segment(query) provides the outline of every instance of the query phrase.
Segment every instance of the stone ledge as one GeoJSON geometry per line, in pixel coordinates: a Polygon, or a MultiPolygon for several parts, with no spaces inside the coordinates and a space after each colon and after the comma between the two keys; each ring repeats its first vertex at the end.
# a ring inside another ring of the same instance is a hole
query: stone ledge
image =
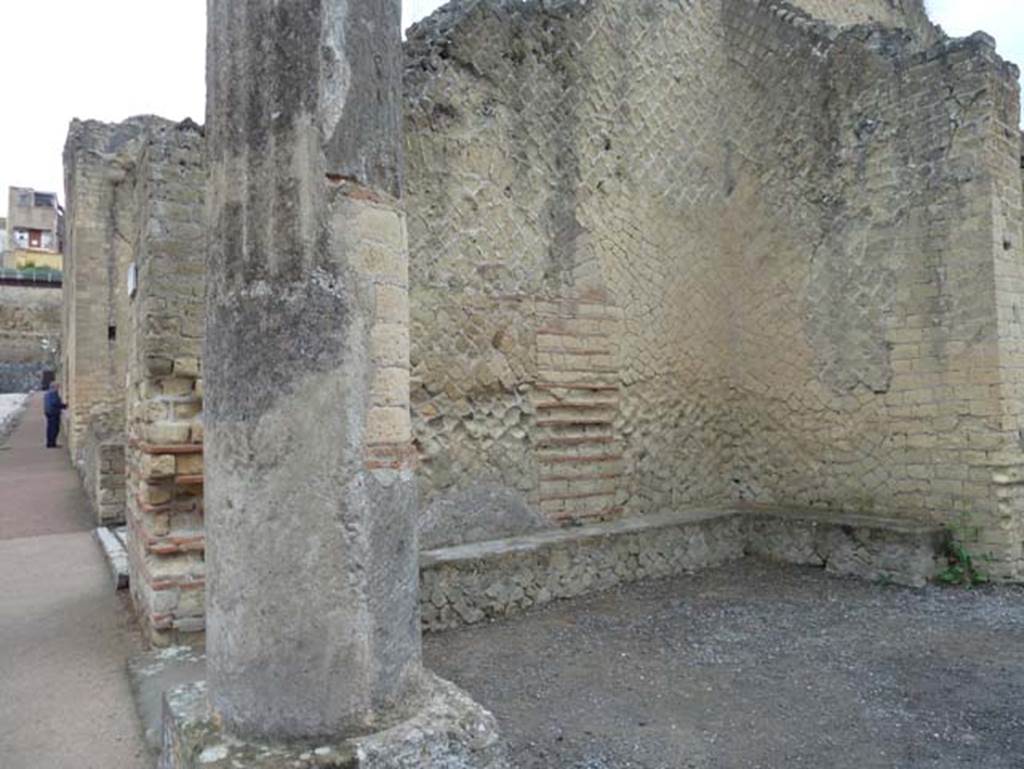
{"type": "Polygon", "coordinates": [[[240,740],[223,733],[207,701],[205,682],[185,684],[166,693],[163,702],[163,748],[158,769],[315,769],[509,769],[494,717],[453,684],[428,673],[425,677],[424,700],[417,714],[391,728],[365,736],[328,744],[321,742],[302,744],[266,744],[240,740]]]}
{"type": "Polygon", "coordinates": [[[923,522],[858,515],[764,508],[747,512],[747,553],[798,565],[820,566],[833,574],[894,583],[912,587],[922,587],[942,570],[949,533],[940,526],[923,522]]]}
{"type": "Polygon", "coordinates": [[[948,534],[940,526],[927,523],[861,515],[775,508],[706,508],[598,523],[577,528],[546,531],[526,536],[427,551],[420,556],[422,622],[425,630],[440,630],[513,614],[561,598],[569,598],[648,578],[667,577],[697,571],[752,554],[789,563],[825,567],[830,573],[920,587],[940,571],[948,534]]]}
{"type": "Polygon", "coordinates": [[[124,542],[126,531],[125,527],[119,527],[116,531],[106,527],[102,526],[95,529],[94,533],[102,549],[112,575],[115,590],[127,589],[129,582],[128,557],[124,542]]]}
{"type": "Polygon", "coordinates": [[[130,440],[128,445],[145,454],[152,455],[195,455],[203,453],[203,443],[161,444],[154,444],[142,441],[130,440]]]}

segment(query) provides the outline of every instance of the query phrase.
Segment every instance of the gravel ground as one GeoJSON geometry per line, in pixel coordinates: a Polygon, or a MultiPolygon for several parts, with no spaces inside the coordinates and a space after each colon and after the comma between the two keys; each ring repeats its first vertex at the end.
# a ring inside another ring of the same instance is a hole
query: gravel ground
{"type": "Polygon", "coordinates": [[[30,396],[29,394],[17,393],[0,393],[0,440],[6,437],[14,427],[22,409],[30,396]]]}
{"type": "Polygon", "coordinates": [[[1024,587],[974,589],[931,587],[921,591],[828,577],[823,571],[746,560],[692,577],[644,583],[539,609],[519,619],[426,636],[426,664],[462,686],[497,715],[518,769],[689,769],[717,767],[872,769],[876,767],[1021,769],[1024,765],[1024,587]]]}

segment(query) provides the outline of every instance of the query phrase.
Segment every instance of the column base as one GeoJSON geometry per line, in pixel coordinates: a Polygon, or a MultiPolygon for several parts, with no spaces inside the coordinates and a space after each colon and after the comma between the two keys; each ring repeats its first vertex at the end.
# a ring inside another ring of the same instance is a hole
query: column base
{"type": "Polygon", "coordinates": [[[494,716],[453,684],[429,673],[425,673],[427,693],[424,706],[416,715],[389,729],[352,739],[303,743],[275,744],[241,740],[224,733],[208,702],[205,682],[187,684],[168,691],[164,694],[163,747],[158,769],[509,769],[494,716]]]}

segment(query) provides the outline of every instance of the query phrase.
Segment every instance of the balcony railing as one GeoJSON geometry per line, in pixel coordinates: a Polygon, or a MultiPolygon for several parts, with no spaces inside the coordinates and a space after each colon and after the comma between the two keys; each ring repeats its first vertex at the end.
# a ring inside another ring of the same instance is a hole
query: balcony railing
{"type": "Polygon", "coordinates": [[[21,269],[6,268],[0,267],[0,283],[9,284],[13,283],[61,286],[63,276],[61,271],[43,267],[37,267],[21,269]]]}

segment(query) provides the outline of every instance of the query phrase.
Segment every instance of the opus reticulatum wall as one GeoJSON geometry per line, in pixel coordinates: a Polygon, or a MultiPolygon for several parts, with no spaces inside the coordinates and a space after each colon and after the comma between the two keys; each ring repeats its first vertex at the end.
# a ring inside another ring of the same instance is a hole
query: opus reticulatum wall
{"type": "Polygon", "coordinates": [[[414,428],[423,462],[420,477],[432,539],[457,541],[465,511],[523,525],[644,514],[709,502],[789,505],[965,522],[1001,575],[1020,576],[1023,533],[1016,486],[1021,452],[1016,412],[1016,249],[1020,249],[1020,161],[1016,69],[997,58],[990,38],[944,39],[915,2],[796,3],[719,0],[681,4],[651,0],[637,6],[608,2],[450,4],[410,31],[406,52],[414,428]]]}

